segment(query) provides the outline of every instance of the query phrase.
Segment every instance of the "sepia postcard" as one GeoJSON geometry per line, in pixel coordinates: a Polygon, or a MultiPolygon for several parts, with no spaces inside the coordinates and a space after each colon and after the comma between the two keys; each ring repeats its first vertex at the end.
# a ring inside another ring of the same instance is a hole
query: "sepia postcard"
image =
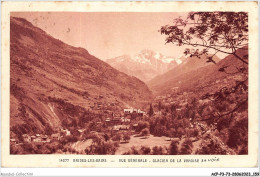
{"type": "Polygon", "coordinates": [[[258,165],[258,2],[2,2],[2,133],[2,167],[253,167],[258,165]]]}

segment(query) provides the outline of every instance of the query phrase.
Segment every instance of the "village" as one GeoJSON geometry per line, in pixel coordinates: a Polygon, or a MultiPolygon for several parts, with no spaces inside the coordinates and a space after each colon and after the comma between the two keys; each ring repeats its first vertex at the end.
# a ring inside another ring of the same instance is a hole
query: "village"
{"type": "MultiPolygon", "coordinates": [[[[125,108],[116,101],[109,103],[101,98],[104,96],[94,97],[99,100],[87,107],[81,119],[73,116],[73,121],[66,124],[62,124],[60,129],[45,135],[38,132],[34,134],[22,134],[21,137],[11,137],[10,144],[14,146],[12,149],[26,149],[27,144],[31,144],[33,147],[38,146],[36,153],[86,154],[135,154],[137,151],[141,154],[145,153],[141,149],[157,154],[169,154],[169,147],[171,147],[171,142],[175,141],[179,143],[178,148],[184,146],[187,140],[193,147],[188,153],[200,153],[200,151],[196,152],[202,142],[201,139],[208,139],[212,133],[223,137],[228,135],[218,131],[219,126],[215,123],[209,125],[205,122],[199,121],[213,109],[214,105],[210,104],[209,100],[202,97],[197,98],[197,95],[189,90],[180,91],[178,87],[173,87],[171,93],[161,95],[156,97],[153,102],[143,107],[133,108],[125,108]],[[160,151],[149,151],[149,149],[153,149],[156,145],[160,145],[160,151]],[[43,152],[40,146],[44,147],[43,152]],[[98,147],[106,147],[102,149],[98,147]]],[[[214,141],[226,150],[229,148],[224,147],[225,139],[215,138],[214,141]]],[[[233,152],[223,152],[224,153],[235,153],[233,152]]],[[[180,153],[185,153],[183,149],[180,153]]]]}
{"type": "MultiPolygon", "coordinates": [[[[79,139],[84,139],[87,133],[88,135],[97,134],[103,135],[106,133],[110,134],[110,136],[112,136],[119,132],[127,132],[131,134],[132,134],[136,133],[136,129],[138,125],[137,122],[144,119],[148,117],[145,112],[140,110],[140,109],[129,108],[127,109],[123,109],[124,114],[123,115],[119,113],[112,113],[111,116],[106,118],[102,121],[95,122],[95,126],[93,126],[91,130],[89,130],[85,128],[77,129],[76,131],[77,137],[81,138],[79,139]]],[[[62,140],[71,135],[72,135],[71,131],[65,128],[60,128],[60,132],[56,132],[50,135],[42,134],[37,134],[33,135],[25,134],[22,135],[22,141],[16,140],[18,139],[12,138],[10,140],[10,144],[15,145],[20,145],[26,143],[33,143],[37,144],[50,143],[55,141],[58,142],[62,141],[62,140]]]]}
{"type": "MultiPolygon", "coordinates": [[[[185,133],[179,137],[177,131],[171,137],[170,134],[157,135],[152,133],[150,127],[152,125],[150,121],[152,120],[148,113],[139,109],[127,108],[128,109],[123,109],[122,114],[118,111],[107,116],[102,119],[94,119],[99,121],[94,121],[94,126],[81,127],[67,128],[61,127],[59,131],[49,135],[43,134],[22,134],[22,141],[14,138],[10,138],[10,144],[19,147],[28,144],[43,146],[42,145],[49,147],[53,142],[55,146],[59,145],[62,150],[55,151],[58,153],[77,153],[84,154],[86,149],[87,149],[95,144],[95,137],[103,137],[105,141],[111,140],[118,143],[117,147],[116,154],[122,154],[129,151],[134,143],[136,147],[144,145],[148,147],[153,147],[157,142],[164,147],[169,147],[171,141],[173,140],[180,141],[186,138],[185,133]],[[131,144],[129,142],[131,138],[131,144]],[[69,150],[64,150],[65,149],[71,149],[69,150]]],[[[197,136],[201,136],[206,133],[206,128],[203,123],[195,122],[189,122],[189,129],[199,128],[200,132],[197,136]]],[[[155,109],[152,115],[162,117],[162,111],[158,109],[158,105],[154,104],[155,109]]],[[[163,103],[168,99],[172,99],[170,95],[166,95],[168,96],[156,98],[163,103]]],[[[184,109],[179,107],[175,110],[178,112],[184,109]]],[[[196,141],[197,138],[193,137],[193,141],[196,141]]],[[[163,149],[164,153],[166,153],[167,149],[163,149]]]]}

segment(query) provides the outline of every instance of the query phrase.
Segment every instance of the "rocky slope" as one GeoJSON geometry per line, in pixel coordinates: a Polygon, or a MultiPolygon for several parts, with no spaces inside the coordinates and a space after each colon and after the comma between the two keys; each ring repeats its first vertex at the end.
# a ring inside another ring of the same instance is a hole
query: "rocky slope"
{"type": "Polygon", "coordinates": [[[141,105],[147,101],[151,100],[152,94],[146,85],[138,79],[127,75],[113,68],[106,63],[89,54],[87,50],[70,46],[52,37],[42,30],[34,26],[25,19],[19,18],[11,17],[11,22],[10,67],[11,72],[10,85],[10,115],[11,137],[21,135],[25,133],[45,133],[49,134],[56,131],[63,126],[71,126],[76,124],[80,124],[82,119],[84,119],[96,104],[102,105],[105,110],[109,106],[117,106],[112,109],[120,109],[127,105],[141,105]]]}

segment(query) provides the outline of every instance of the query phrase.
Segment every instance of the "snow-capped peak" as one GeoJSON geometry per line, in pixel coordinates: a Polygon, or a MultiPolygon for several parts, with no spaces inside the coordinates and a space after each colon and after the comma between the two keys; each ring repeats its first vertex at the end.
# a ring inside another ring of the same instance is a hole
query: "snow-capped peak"
{"type": "Polygon", "coordinates": [[[166,56],[162,56],[164,57],[161,59],[164,63],[170,63],[175,60],[175,58],[166,56]]]}
{"type": "Polygon", "coordinates": [[[154,58],[159,59],[160,59],[161,55],[159,52],[156,52],[155,56],[154,57],[154,58]]]}
{"type": "Polygon", "coordinates": [[[143,63],[151,63],[149,59],[147,59],[146,53],[145,55],[134,55],[132,58],[132,60],[136,61],[134,62],[143,63]]]}
{"type": "Polygon", "coordinates": [[[158,52],[155,52],[151,50],[146,49],[144,50],[143,50],[137,54],[136,54],[131,58],[135,61],[141,63],[148,63],[152,64],[154,62],[159,62],[168,64],[175,60],[175,58],[167,56],[165,56],[158,52]]]}
{"type": "Polygon", "coordinates": [[[132,55],[126,55],[119,57],[116,58],[112,61],[115,63],[119,63],[123,62],[127,59],[137,63],[144,64],[154,65],[154,64],[158,65],[159,63],[164,64],[169,64],[173,62],[178,63],[176,64],[181,64],[183,61],[183,59],[178,57],[179,58],[175,58],[170,56],[166,56],[158,52],[154,52],[154,51],[147,49],[143,49],[145,50],[141,50],[139,53],[132,55]]]}
{"type": "Polygon", "coordinates": [[[178,63],[176,64],[181,64],[183,61],[179,59],[174,60],[178,63]]]}

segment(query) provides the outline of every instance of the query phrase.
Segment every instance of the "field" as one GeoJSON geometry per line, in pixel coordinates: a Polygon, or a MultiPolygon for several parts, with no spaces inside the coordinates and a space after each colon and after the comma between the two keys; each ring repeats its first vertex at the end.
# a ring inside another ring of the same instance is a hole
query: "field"
{"type": "MultiPolygon", "coordinates": [[[[164,136],[160,137],[156,137],[152,135],[150,135],[146,137],[137,137],[136,135],[132,135],[130,140],[129,143],[120,143],[119,147],[115,153],[115,155],[120,155],[128,151],[134,146],[138,149],[142,147],[140,146],[144,146],[152,148],[155,146],[160,146],[164,147],[164,146],[168,147],[169,146],[171,141],[168,140],[170,140],[169,138],[164,136]]],[[[79,141],[75,143],[72,144],[72,148],[79,152],[81,152],[91,145],[92,140],[87,140],[85,141],[79,141]]]]}
{"type": "Polygon", "coordinates": [[[80,152],[84,152],[84,150],[92,144],[92,140],[86,140],[84,141],[79,141],[75,143],[73,143],[71,147],[77,151],[80,152]]]}
{"type": "Polygon", "coordinates": [[[164,146],[168,147],[170,145],[171,141],[169,141],[169,138],[165,136],[160,137],[156,137],[152,135],[148,136],[146,137],[148,138],[140,137],[136,137],[136,135],[132,135],[130,140],[129,143],[121,143],[118,149],[115,153],[116,155],[120,155],[130,150],[132,146],[134,146],[138,149],[142,147],[140,146],[144,146],[152,148],[155,146],[164,146]]]}

